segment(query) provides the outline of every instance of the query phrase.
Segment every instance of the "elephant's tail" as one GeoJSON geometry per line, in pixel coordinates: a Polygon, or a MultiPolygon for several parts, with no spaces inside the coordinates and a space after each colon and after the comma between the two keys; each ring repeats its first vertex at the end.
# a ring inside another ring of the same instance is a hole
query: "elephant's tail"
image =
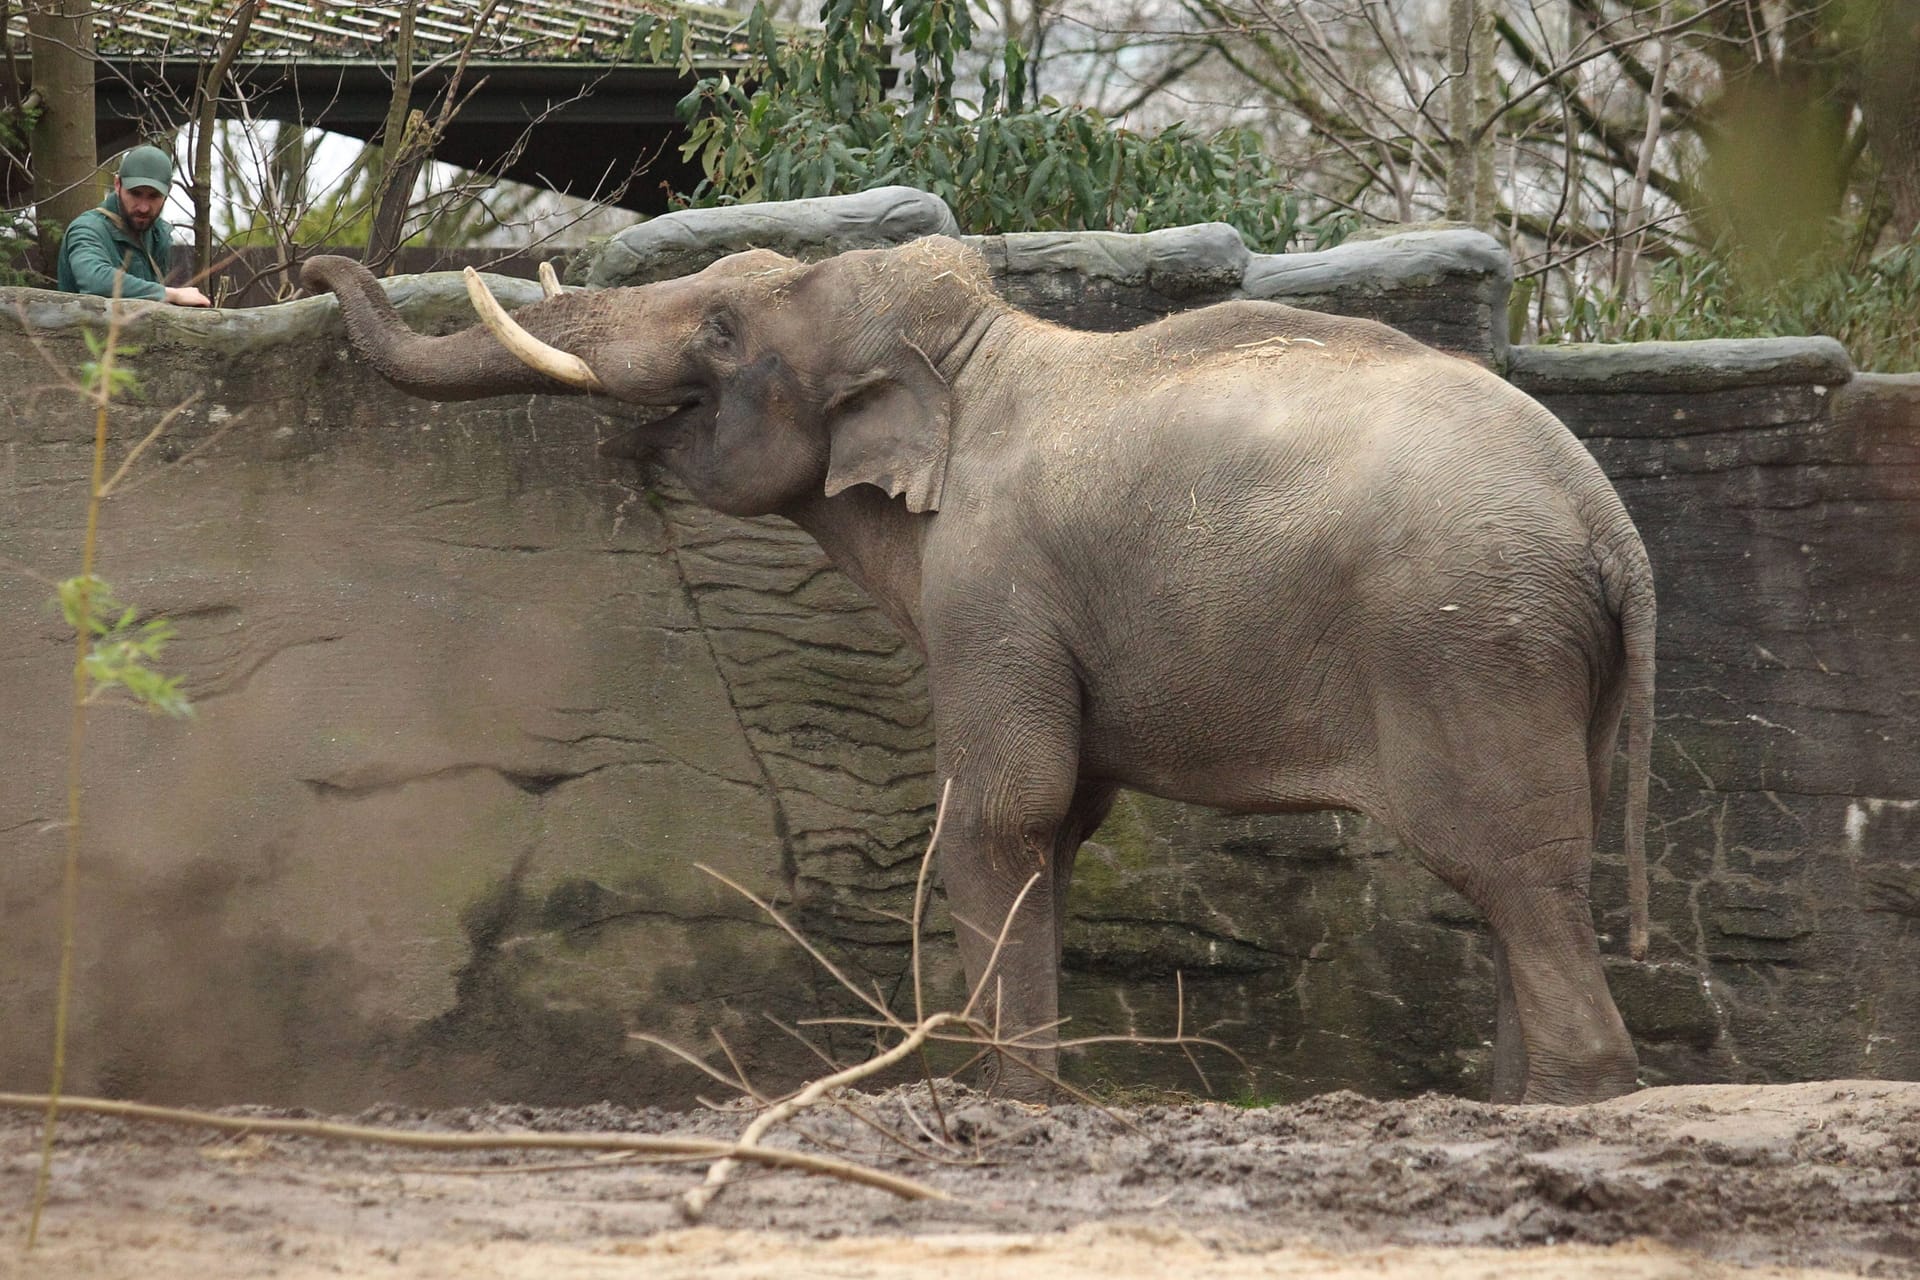
{"type": "Polygon", "coordinates": [[[1649,896],[1645,836],[1649,798],[1655,676],[1656,606],[1650,571],[1643,548],[1635,536],[1626,575],[1620,613],[1627,681],[1626,713],[1629,723],[1627,750],[1628,763],[1624,843],[1628,874],[1629,952],[1634,960],[1645,959],[1649,938],[1649,896]]]}

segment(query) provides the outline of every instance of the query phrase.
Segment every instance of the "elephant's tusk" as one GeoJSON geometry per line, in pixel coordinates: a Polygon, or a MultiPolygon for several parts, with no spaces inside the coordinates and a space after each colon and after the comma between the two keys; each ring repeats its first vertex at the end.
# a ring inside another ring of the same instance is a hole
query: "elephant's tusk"
{"type": "Polygon", "coordinates": [[[541,261],[538,265],[538,277],[542,287],[544,295],[549,298],[559,296],[563,291],[555,269],[550,261],[541,261]]]}
{"type": "Polygon", "coordinates": [[[602,384],[589,365],[579,357],[547,345],[531,335],[508,315],[488,290],[473,267],[466,267],[463,273],[469,295],[483,322],[501,344],[530,367],[570,386],[593,391],[603,390],[602,384]]]}

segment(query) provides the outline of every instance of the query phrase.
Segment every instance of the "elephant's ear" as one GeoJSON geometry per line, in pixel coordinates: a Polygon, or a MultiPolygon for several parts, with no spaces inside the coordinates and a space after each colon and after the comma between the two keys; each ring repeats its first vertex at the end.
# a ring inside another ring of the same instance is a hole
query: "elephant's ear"
{"type": "Polygon", "coordinates": [[[830,497],[856,484],[871,484],[894,496],[904,495],[908,510],[918,513],[939,509],[948,459],[951,418],[951,388],[918,347],[902,340],[907,351],[895,367],[880,367],[852,376],[830,390],[826,408],[830,437],[830,459],[824,492],[830,497]]]}

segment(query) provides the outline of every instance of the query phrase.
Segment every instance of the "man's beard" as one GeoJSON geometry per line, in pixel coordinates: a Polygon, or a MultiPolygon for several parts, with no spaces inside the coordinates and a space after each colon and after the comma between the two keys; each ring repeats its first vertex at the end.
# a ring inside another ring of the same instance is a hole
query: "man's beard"
{"type": "Polygon", "coordinates": [[[130,212],[124,212],[125,220],[131,229],[141,232],[149,230],[157,217],[158,213],[151,213],[143,215],[130,212]]]}

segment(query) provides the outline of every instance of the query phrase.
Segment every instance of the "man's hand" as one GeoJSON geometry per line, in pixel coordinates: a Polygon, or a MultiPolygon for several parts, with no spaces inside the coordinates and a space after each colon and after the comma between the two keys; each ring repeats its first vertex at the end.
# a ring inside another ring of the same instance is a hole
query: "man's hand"
{"type": "Polygon", "coordinates": [[[165,291],[165,302],[175,305],[197,307],[207,307],[211,305],[209,298],[197,288],[189,286],[185,287],[167,287],[165,291]]]}

